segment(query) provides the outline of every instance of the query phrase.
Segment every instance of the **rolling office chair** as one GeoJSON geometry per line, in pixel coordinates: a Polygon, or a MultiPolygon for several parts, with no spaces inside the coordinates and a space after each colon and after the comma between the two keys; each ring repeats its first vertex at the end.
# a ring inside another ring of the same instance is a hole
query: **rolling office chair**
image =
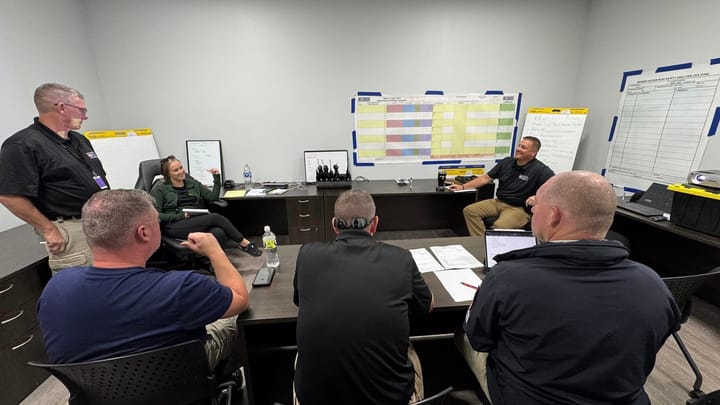
{"type": "MultiPolygon", "coordinates": [[[[672,294],[682,314],[681,320],[681,324],[686,322],[691,314],[692,304],[692,296],[702,285],[706,281],[714,277],[720,276],[720,266],[712,269],[706,273],[693,275],[663,278],[663,280],[672,294]]],[[[705,394],[701,389],[703,379],[699,369],[690,354],[687,348],[681,339],[678,331],[673,333],[672,335],[690,366],[695,376],[695,380],[692,389],[688,392],[691,399],[686,402],[687,405],[714,404],[720,404],[720,391],[705,394]]]]}
{"type": "MultiPolygon", "coordinates": [[[[162,235],[160,249],[147,261],[158,267],[187,268],[193,269],[198,267],[198,256],[188,249],[180,245],[180,241],[168,236],[162,235]]],[[[161,176],[161,159],[151,159],[151,160],[140,161],[138,178],[135,185],[135,189],[140,189],[149,193],[156,181],[161,181],[160,179],[156,180],[157,176],[161,176]]],[[[227,202],[223,200],[219,200],[211,203],[212,206],[221,208],[227,206],[227,202]]],[[[199,267],[208,267],[206,263],[199,267]]]]}
{"type": "Polygon", "coordinates": [[[432,396],[419,401],[410,405],[442,405],[447,396],[454,388],[451,386],[436,394],[432,396]]]}
{"type": "Polygon", "coordinates": [[[28,362],[30,366],[44,368],[61,381],[70,392],[69,405],[129,405],[180,404],[231,404],[233,391],[236,387],[236,381],[231,381],[218,384],[215,376],[210,369],[203,344],[199,339],[145,352],[101,360],[68,364],[47,364],[28,362]]]}

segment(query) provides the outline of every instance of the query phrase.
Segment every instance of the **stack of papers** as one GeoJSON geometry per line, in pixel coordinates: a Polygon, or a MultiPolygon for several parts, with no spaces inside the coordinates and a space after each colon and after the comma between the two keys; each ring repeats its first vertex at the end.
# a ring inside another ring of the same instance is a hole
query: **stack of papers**
{"type": "Polygon", "coordinates": [[[470,269],[475,268],[482,268],[483,264],[479,261],[461,245],[450,245],[429,247],[430,251],[424,248],[409,250],[420,272],[434,272],[447,291],[456,302],[472,301],[476,290],[481,285],[481,279],[470,269]]]}
{"type": "Polygon", "coordinates": [[[246,193],[246,190],[242,189],[244,190],[230,190],[226,191],[223,198],[235,198],[244,197],[246,193]]]}
{"type": "Polygon", "coordinates": [[[252,189],[245,194],[247,196],[265,196],[267,190],[263,188],[258,188],[256,189],[252,189]]]}

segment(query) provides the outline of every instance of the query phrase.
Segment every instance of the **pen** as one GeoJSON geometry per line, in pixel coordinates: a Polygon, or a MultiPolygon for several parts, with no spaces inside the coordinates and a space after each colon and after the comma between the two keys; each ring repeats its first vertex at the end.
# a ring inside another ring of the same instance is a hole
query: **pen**
{"type": "Polygon", "coordinates": [[[471,284],[465,282],[461,282],[461,284],[467,287],[477,290],[478,287],[471,284]]]}

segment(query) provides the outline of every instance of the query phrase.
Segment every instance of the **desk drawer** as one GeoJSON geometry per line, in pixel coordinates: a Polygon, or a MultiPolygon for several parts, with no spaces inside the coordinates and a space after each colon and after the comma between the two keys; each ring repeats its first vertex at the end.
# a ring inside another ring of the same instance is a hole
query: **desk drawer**
{"type": "Polygon", "coordinates": [[[37,299],[42,291],[42,285],[40,277],[38,273],[39,269],[35,266],[26,269],[14,276],[0,281],[0,316],[5,313],[19,307],[29,299],[37,299]]]}
{"type": "Polygon", "coordinates": [[[27,301],[21,306],[0,313],[0,349],[3,349],[11,345],[20,338],[22,334],[31,329],[37,324],[36,311],[36,299],[33,298],[27,301]]]}
{"type": "Polygon", "coordinates": [[[308,242],[315,241],[319,241],[323,240],[322,231],[321,226],[317,225],[302,227],[297,227],[289,228],[289,239],[291,244],[302,244],[308,242]]]}
{"type": "Polygon", "coordinates": [[[309,197],[305,198],[288,198],[286,204],[287,204],[288,224],[297,224],[299,220],[320,221],[322,214],[320,199],[316,197],[309,197]]]}
{"type": "Polygon", "coordinates": [[[13,342],[7,347],[0,349],[0,385],[0,403],[7,404],[17,404],[39,385],[48,378],[49,373],[44,370],[26,365],[28,361],[47,362],[42,338],[39,328],[35,327],[29,330],[13,342]]]}

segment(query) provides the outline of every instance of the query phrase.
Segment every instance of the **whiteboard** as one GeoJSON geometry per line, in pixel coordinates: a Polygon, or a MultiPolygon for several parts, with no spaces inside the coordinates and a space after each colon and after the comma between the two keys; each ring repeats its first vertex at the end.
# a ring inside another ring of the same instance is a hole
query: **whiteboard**
{"type": "Polygon", "coordinates": [[[187,162],[187,170],[188,174],[200,182],[204,185],[209,186],[213,186],[213,176],[208,170],[215,168],[219,170],[221,174],[221,180],[222,182],[223,164],[221,142],[220,140],[186,140],[187,162]]]}
{"type": "Polygon", "coordinates": [[[159,153],[153,136],[148,130],[147,134],[142,134],[141,130],[125,130],[121,131],[89,131],[84,134],[90,141],[106,172],[110,187],[114,189],[133,189],[138,179],[139,165],[140,161],[159,158],[159,153]]]}
{"type": "Polygon", "coordinates": [[[547,108],[529,108],[526,118],[522,136],[532,136],[538,138],[542,145],[537,157],[541,161],[555,172],[559,173],[572,170],[583,129],[588,112],[588,108],[566,108],[551,107],[547,108]]]}

